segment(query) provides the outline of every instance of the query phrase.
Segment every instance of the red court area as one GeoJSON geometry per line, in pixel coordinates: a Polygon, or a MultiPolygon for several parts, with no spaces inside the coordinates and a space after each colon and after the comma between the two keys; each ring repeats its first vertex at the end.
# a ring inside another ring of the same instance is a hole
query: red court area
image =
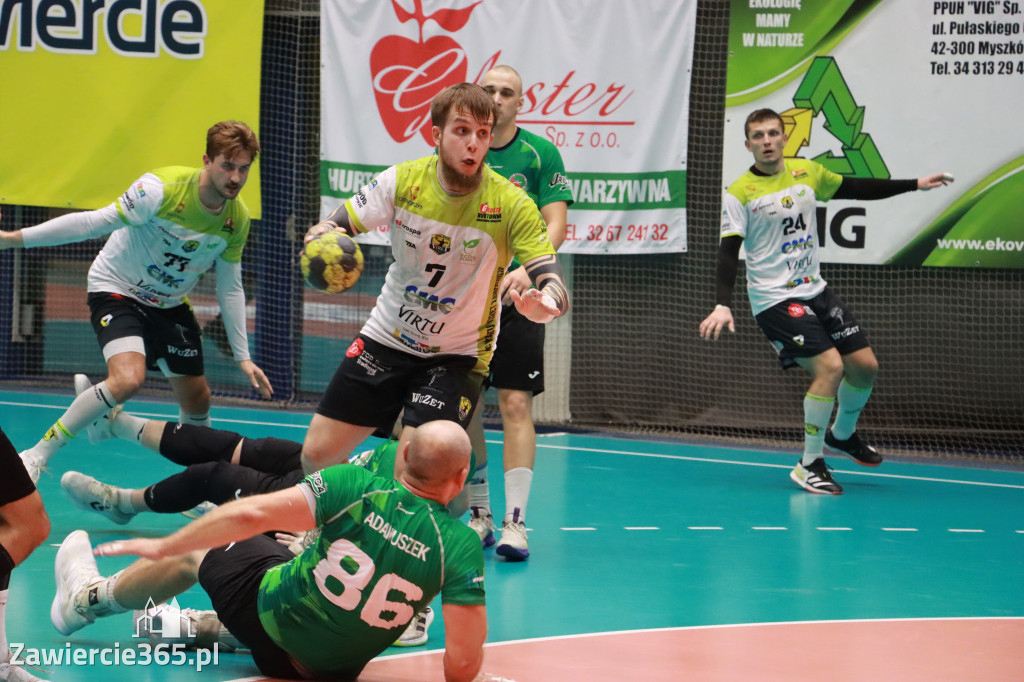
{"type": "MultiPolygon", "coordinates": [[[[487,647],[484,669],[491,681],[526,682],[619,682],[626,680],[653,682],[690,680],[708,682],[830,680],[834,682],[929,681],[970,682],[1024,680],[1024,619],[956,619],[806,622],[684,628],[575,636],[495,644],[487,647]]],[[[440,650],[376,660],[367,666],[359,682],[408,682],[412,680],[443,680],[440,650]]]]}

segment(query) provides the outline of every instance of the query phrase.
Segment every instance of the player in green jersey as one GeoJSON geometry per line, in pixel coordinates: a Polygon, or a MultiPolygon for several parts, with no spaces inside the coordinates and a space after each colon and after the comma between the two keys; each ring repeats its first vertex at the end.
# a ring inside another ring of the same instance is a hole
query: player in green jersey
{"type": "Polygon", "coordinates": [[[746,146],[754,158],[754,165],[725,193],[717,267],[717,306],[698,328],[704,339],[718,339],[722,330],[736,331],[729,304],[737,273],[740,246],[746,246],[747,293],[755,319],[775,349],[783,369],[798,365],[812,375],[812,382],[804,399],[804,454],[791,473],[792,480],[811,493],[842,494],[824,460],[824,447],[868,467],[880,465],[883,457],[856,433],[857,420],[871,393],[879,367],[860,322],[821,277],[819,246],[816,241],[816,202],[832,199],[881,199],[901,193],[944,186],[953,179],[950,174],[939,173],[908,180],[841,177],[813,161],[798,158],[786,159],[783,154],[787,139],[781,115],[766,108],[751,113],[745,123],[746,146]],[[836,402],[839,406],[830,430],[828,426],[836,402]]]}
{"type": "Polygon", "coordinates": [[[76,530],[63,541],[55,562],[59,588],[50,614],[58,630],[67,635],[102,617],[171,598],[199,581],[224,624],[250,652],[262,673],[276,678],[355,680],[366,663],[390,645],[416,612],[441,593],[446,634],[445,677],[449,682],[470,682],[480,670],[486,633],[482,550],[475,532],[448,515],[442,507],[460,492],[470,467],[470,444],[462,428],[448,420],[423,423],[399,454],[398,480],[381,478],[359,467],[339,465],[311,474],[293,488],[226,503],[167,537],[119,541],[98,546],[95,555],[137,554],[145,559],[110,577],[99,576],[88,535],[76,530]],[[322,529],[320,536],[297,557],[262,533],[282,527],[298,530],[322,529]]]}
{"type": "MultiPolygon", "coordinates": [[[[495,552],[511,561],[525,560],[529,556],[525,521],[536,452],[536,436],[532,413],[532,398],[544,390],[544,326],[525,318],[512,303],[511,292],[522,295],[533,286],[527,273],[515,261],[502,282],[501,289],[502,310],[499,340],[483,387],[496,387],[503,430],[503,458],[506,503],[501,536],[495,552]]],[[[565,239],[568,206],[573,202],[572,193],[560,154],[552,142],[517,126],[516,117],[523,104],[523,87],[520,75],[510,66],[499,65],[487,72],[481,81],[482,87],[493,97],[498,109],[492,141],[486,157],[487,165],[524,191],[540,208],[552,246],[557,250],[565,239]]],[[[468,524],[478,532],[485,547],[495,543],[487,477],[487,452],[481,413],[477,411],[468,429],[477,459],[477,469],[468,487],[473,515],[468,524]]]]}
{"type": "Polygon", "coordinates": [[[53,454],[85,428],[94,432],[98,421],[137,392],[145,380],[147,369],[159,369],[167,376],[180,405],[180,422],[209,425],[210,392],[205,376],[199,326],[187,296],[207,269],[216,266],[218,297],[236,362],[255,388],[267,399],[273,391],[263,371],[250,358],[245,328],[245,300],[241,277],[241,255],[249,230],[249,211],[238,195],[261,148],[253,131],[244,122],[224,121],[208,129],[203,168],[166,167],[145,174],[111,205],[94,211],[67,214],[30,228],[0,233],[0,249],[58,245],[111,235],[88,271],[88,299],[93,323],[107,366],[108,378],[82,392],[36,445],[20,454],[34,482],[53,454]]]}

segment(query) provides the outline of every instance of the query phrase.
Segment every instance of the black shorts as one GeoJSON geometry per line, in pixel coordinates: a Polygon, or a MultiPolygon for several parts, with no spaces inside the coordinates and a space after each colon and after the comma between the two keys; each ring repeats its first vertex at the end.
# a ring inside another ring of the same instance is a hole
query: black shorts
{"type": "Polygon", "coordinates": [[[271,639],[263,627],[258,615],[258,597],[261,580],[267,571],[295,557],[287,548],[265,535],[259,535],[246,540],[210,550],[200,565],[198,573],[199,583],[210,597],[213,607],[224,626],[251,651],[254,661],[262,673],[270,677],[297,679],[302,677],[291,662],[289,655],[271,639]]]}
{"type": "Polygon", "coordinates": [[[144,343],[148,369],[159,370],[158,361],[164,360],[170,373],[185,376],[204,376],[204,365],[200,328],[190,305],[184,304],[166,309],[147,306],[120,294],[92,292],[88,294],[87,301],[91,311],[91,321],[102,351],[110,342],[127,337],[141,337],[144,343]]]}
{"type": "Polygon", "coordinates": [[[796,358],[807,358],[816,356],[834,347],[844,356],[870,346],[867,338],[858,320],[839,297],[827,286],[824,291],[811,299],[791,299],[781,302],[758,314],[755,319],[777,352],[782,369],[797,366],[796,358]]]}
{"type": "Polygon", "coordinates": [[[464,427],[468,424],[479,396],[482,376],[472,371],[478,362],[475,357],[452,355],[417,356],[385,346],[360,334],[351,344],[321,399],[316,413],[329,418],[355,425],[380,428],[389,433],[400,412],[404,409],[402,424],[414,427],[436,419],[452,420],[464,427]]]}
{"type": "Polygon", "coordinates": [[[263,473],[281,476],[297,471],[301,471],[301,456],[302,444],[294,441],[270,437],[255,439],[245,438],[242,443],[239,462],[243,466],[251,468],[263,473]]]}
{"type": "Polygon", "coordinates": [[[0,470],[4,478],[4,482],[0,489],[0,507],[24,498],[33,493],[37,489],[29,476],[17,451],[4,432],[0,428],[0,470]]]}
{"type": "Polygon", "coordinates": [[[526,391],[536,396],[544,391],[544,375],[543,370],[545,325],[533,322],[525,317],[512,305],[506,305],[502,310],[497,346],[490,363],[490,374],[484,383],[485,387],[526,391]]]}

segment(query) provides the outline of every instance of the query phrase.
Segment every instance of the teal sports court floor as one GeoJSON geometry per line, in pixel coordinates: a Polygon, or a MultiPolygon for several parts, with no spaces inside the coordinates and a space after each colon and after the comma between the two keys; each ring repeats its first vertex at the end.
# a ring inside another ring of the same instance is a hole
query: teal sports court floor
{"type": "MultiPolygon", "coordinates": [[[[788,479],[796,455],[769,451],[578,434],[541,435],[528,517],[531,560],[521,564],[505,563],[486,550],[489,644],[484,671],[517,682],[532,680],[1000,680],[1024,679],[1024,471],[893,460],[868,470],[845,460],[830,459],[846,494],[834,498],[806,493],[788,479]]],[[[64,639],[49,623],[54,557],[60,541],[73,529],[87,529],[94,544],[130,534],[164,534],[186,521],[181,516],[144,515],[123,527],[72,507],[59,487],[60,474],[72,468],[118,485],[143,486],[178,469],[154,453],[120,441],[91,447],[84,436],[57,454],[39,486],[52,521],[52,536],[13,574],[7,614],[7,639],[37,649],[136,648],[129,615],[111,616],[64,639]]],[[[247,655],[223,654],[197,677],[193,666],[44,666],[49,680],[262,680],[247,655]]],[[[19,450],[31,445],[71,401],[68,394],[0,391],[0,423],[19,450]]],[[[388,660],[371,663],[361,680],[442,679],[437,651],[444,647],[441,618],[436,619],[426,648],[387,651],[388,660]]],[[[310,414],[214,406],[214,425],[255,437],[270,435],[301,440],[310,414]]],[[[499,431],[488,431],[493,508],[503,508],[499,431]]],[[[138,415],[172,419],[178,410],[167,403],[132,401],[127,409],[138,415]]],[[[180,598],[181,606],[207,607],[209,602],[197,587],[180,598]]],[[[107,575],[128,564],[124,559],[100,558],[100,571],[107,575]]]]}

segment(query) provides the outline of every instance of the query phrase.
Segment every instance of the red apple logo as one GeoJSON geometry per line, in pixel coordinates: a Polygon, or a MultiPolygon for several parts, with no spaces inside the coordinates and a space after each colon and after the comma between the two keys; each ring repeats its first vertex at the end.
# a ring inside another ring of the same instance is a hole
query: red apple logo
{"type": "Polygon", "coordinates": [[[441,9],[428,16],[423,13],[421,0],[414,0],[414,12],[408,12],[395,0],[391,2],[401,24],[415,18],[419,29],[419,42],[397,35],[384,36],[375,45],[370,56],[370,66],[376,103],[386,130],[395,141],[403,142],[413,137],[418,130],[429,145],[433,146],[429,109],[432,98],[447,86],[466,81],[467,57],[461,46],[449,36],[435,36],[423,41],[423,26],[430,19],[449,32],[459,31],[468,21],[471,13],[481,0],[461,10],[441,9]]]}

